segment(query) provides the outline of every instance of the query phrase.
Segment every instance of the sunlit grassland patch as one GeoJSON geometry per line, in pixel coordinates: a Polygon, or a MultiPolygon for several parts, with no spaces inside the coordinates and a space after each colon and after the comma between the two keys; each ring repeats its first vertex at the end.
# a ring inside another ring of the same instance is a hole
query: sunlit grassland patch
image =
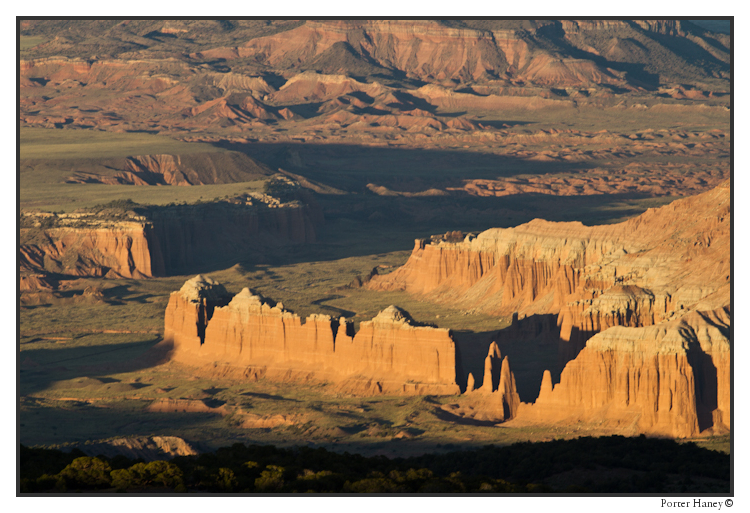
{"type": "Polygon", "coordinates": [[[182,142],[165,136],[142,133],[117,133],[88,130],[50,129],[23,127],[20,130],[21,139],[20,156],[21,160],[32,159],[44,159],[107,158],[154,154],[183,154],[227,151],[207,143],[192,143],[182,142]]]}
{"type": "Polygon", "coordinates": [[[20,48],[21,52],[28,50],[48,40],[47,38],[42,36],[20,36],[20,48]]]}
{"type": "Polygon", "coordinates": [[[700,447],[728,454],[731,454],[731,435],[724,435],[722,436],[716,436],[700,439],[685,440],[685,442],[693,442],[700,447]]]}
{"type": "Polygon", "coordinates": [[[63,301],[57,304],[45,304],[24,306],[21,313],[21,335],[30,335],[42,333],[65,332],[76,333],[82,330],[93,331],[116,330],[157,330],[163,327],[163,313],[168,295],[152,296],[145,294],[140,295],[124,293],[127,299],[119,300],[112,296],[112,302],[101,302],[90,304],[63,301]]]}
{"type": "Polygon", "coordinates": [[[81,208],[87,208],[117,200],[131,199],[135,202],[144,205],[167,205],[171,203],[194,203],[200,201],[213,201],[245,192],[262,190],[265,180],[227,184],[216,184],[185,187],[171,186],[148,186],[52,183],[38,183],[21,179],[21,208],[58,212],[68,212],[81,208]]]}
{"type": "Polygon", "coordinates": [[[20,155],[21,161],[20,188],[21,208],[66,212],[116,200],[129,199],[142,204],[162,205],[173,203],[209,201],[235,195],[242,192],[260,190],[266,181],[262,180],[229,184],[218,184],[187,187],[84,184],[63,183],[72,175],[79,171],[97,174],[110,174],[114,172],[107,167],[107,159],[156,154],[187,155],[228,151],[214,145],[203,143],[186,143],[164,136],[139,133],[114,133],[79,130],[57,130],[22,127],[20,155]]]}

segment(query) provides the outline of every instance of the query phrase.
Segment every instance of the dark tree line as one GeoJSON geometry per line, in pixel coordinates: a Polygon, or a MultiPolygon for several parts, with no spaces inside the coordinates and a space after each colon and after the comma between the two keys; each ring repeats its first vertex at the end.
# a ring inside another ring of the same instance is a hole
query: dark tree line
{"type": "Polygon", "coordinates": [[[690,492],[695,479],[707,478],[727,483],[724,491],[729,492],[730,462],[728,455],[700,448],[691,443],[681,444],[671,440],[612,436],[537,443],[519,443],[504,447],[488,446],[475,450],[390,459],[383,456],[366,457],[356,454],[330,452],[322,448],[298,447],[287,449],[268,446],[238,444],[195,456],[176,457],[169,461],[144,462],[119,455],[112,458],[87,456],[77,449],[68,453],[51,449],[20,447],[20,493],[93,491],[116,492],[307,493],[532,493],[559,492],[606,493],[657,493],[665,491],[676,482],[690,492]],[[595,471],[614,469],[628,477],[593,480],[568,485],[562,489],[554,489],[543,483],[547,478],[575,469],[595,471]]]}

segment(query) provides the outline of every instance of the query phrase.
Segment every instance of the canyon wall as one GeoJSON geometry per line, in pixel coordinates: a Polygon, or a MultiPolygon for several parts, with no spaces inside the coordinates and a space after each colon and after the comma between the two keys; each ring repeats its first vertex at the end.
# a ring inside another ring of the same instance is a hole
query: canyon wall
{"type": "Polygon", "coordinates": [[[83,228],[63,227],[44,230],[43,239],[31,244],[21,244],[19,249],[21,271],[62,274],[72,276],[90,276],[114,278],[140,278],[152,276],[162,268],[163,264],[159,261],[153,262],[150,248],[147,239],[148,227],[140,223],[132,222],[111,223],[106,227],[91,227],[83,228]]]}
{"type": "Polygon", "coordinates": [[[537,219],[514,228],[488,230],[476,236],[469,234],[460,242],[449,242],[440,238],[431,240],[418,239],[407,263],[392,273],[373,277],[366,287],[374,290],[401,290],[437,301],[480,310],[490,314],[507,315],[518,312],[520,318],[535,314],[559,314],[559,322],[568,338],[573,328],[600,331],[614,325],[651,325],[680,315],[702,300],[718,294],[714,302],[728,300],[730,220],[729,183],[725,182],[711,191],[674,202],[658,209],[650,209],[641,215],[620,224],[587,227],[578,222],[556,223],[537,219]]]}
{"type": "Polygon", "coordinates": [[[692,312],[681,319],[641,328],[615,326],[592,337],[578,356],[564,368],[559,383],[553,387],[548,372],[544,375],[539,395],[534,405],[522,404],[517,420],[521,423],[574,423],[582,421],[601,424],[629,432],[681,437],[694,436],[710,428],[713,433],[726,432],[730,424],[729,308],[706,312],[692,312]]]}
{"type": "Polygon", "coordinates": [[[316,226],[322,225],[322,215],[319,209],[305,205],[291,207],[253,208],[221,202],[211,204],[154,210],[150,215],[152,227],[149,237],[149,244],[155,259],[163,261],[165,275],[189,273],[196,268],[205,268],[206,264],[231,257],[261,261],[265,259],[268,252],[288,245],[314,243],[316,239],[316,226]]]}
{"type": "MultiPolygon", "coordinates": [[[[229,258],[263,260],[270,251],[287,245],[313,243],[316,239],[316,229],[322,222],[321,209],[305,205],[288,207],[256,208],[221,202],[212,204],[163,207],[149,207],[146,215],[112,220],[103,219],[94,214],[62,214],[54,217],[55,227],[44,227],[44,220],[33,222],[34,215],[26,215],[21,228],[20,263],[22,274],[29,275],[50,273],[67,276],[86,276],[116,278],[139,278],[177,274],[229,258]]],[[[35,280],[25,280],[28,286],[35,284],[35,280]]]]}
{"type": "Polygon", "coordinates": [[[245,288],[232,298],[220,284],[199,275],[185,283],[181,290],[171,294],[165,315],[165,342],[173,344],[171,359],[213,372],[216,367],[252,378],[267,377],[273,379],[312,380],[335,383],[339,390],[366,395],[379,393],[402,394],[456,394],[460,391],[456,381],[456,349],[449,330],[415,325],[406,313],[392,305],[370,321],[363,321],[357,334],[343,319],[337,321],[326,315],[313,314],[303,321],[299,316],[285,310],[280,302],[273,306],[245,288]]]}
{"type": "Polygon", "coordinates": [[[374,290],[402,290],[436,301],[514,318],[510,327],[497,333],[497,342],[528,346],[546,338],[559,344],[558,371],[541,373],[542,386],[534,405],[522,404],[517,422],[561,422],[567,419],[599,420],[630,427],[637,432],[686,437],[710,429],[717,433],[729,427],[730,221],[730,185],[726,181],[711,191],[674,202],[619,224],[587,227],[579,223],[558,223],[536,220],[512,229],[493,229],[455,243],[442,238],[417,240],[409,262],[389,275],[374,276],[366,286],[374,290]],[[553,388],[553,376],[560,375],[560,382],[553,388]]]}

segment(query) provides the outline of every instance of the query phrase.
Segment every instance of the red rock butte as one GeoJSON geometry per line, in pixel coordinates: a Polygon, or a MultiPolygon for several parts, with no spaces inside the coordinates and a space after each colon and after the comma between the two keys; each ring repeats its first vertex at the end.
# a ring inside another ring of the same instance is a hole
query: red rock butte
{"type": "Polygon", "coordinates": [[[199,275],[185,283],[180,290],[171,294],[165,316],[165,341],[172,344],[171,359],[212,372],[223,372],[255,379],[262,377],[280,380],[306,381],[310,380],[334,383],[340,391],[365,395],[384,393],[393,394],[458,394],[460,390],[456,382],[456,349],[449,330],[415,325],[404,311],[391,305],[370,321],[363,321],[357,334],[343,318],[337,321],[326,315],[313,314],[303,322],[298,315],[286,311],[281,303],[272,306],[246,288],[232,298],[221,284],[199,275]]]}

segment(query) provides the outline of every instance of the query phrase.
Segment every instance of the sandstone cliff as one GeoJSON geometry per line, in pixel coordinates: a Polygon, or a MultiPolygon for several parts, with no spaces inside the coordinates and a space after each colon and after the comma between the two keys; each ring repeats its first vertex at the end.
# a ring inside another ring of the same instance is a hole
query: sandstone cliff
{"type": "Polygon", "coordinates": [[[456,348],[448,329],[414,326],[407,313],[391,305],[370,321],[363,321],[358,332],[352,337],[346,335],[344,326],[340,325],[336,343],[336,365],[345,376],[363,377],[369,381],[379,383],[378,388],[387,391],[393,390],[416,394],[451,394],[460,393],[456,380],[456,348]]]}
{"type": "MultiPolygon", "coordinates": [[[[513,317],[513,325],[497,334],[498,343],[529,347],[546,340],[558,343],[558,367],[530,377],[528,370],[523,382],[541,378],[542,386],[534,406],[522,405],[518,419],[555,422],[577,419],[612,423],[635,432],[688,436],[710,429],[718,432],[729,427],[729,375],[730,229],[729,182],[725,182],[709,192],[677,201],[616,225],[586,227],[580,223],[554,223],[537,220],[515,228],[490,230],[455,243],[442,238],[418,241],[407,264],[390,274],[374,276],[366,286],[375,290],[402,290],[438,301],[513,317]],[[552,388],[555,376],[560,376],[560,383],[552,388]]],[[[491,346],[482,387],[477,392],[489,389],[497,359],[491,346]]]]}
{"type": "Polygon", "coordinates": [[[19,249],[21,269],[47,272],[75,276],[102,276],[110,278],[140,278],[153,276],[154,271],[147,238],[148,228],[141,223],[129,222],[118,222],[107,227],[95,228],[80,228],[64,227],[45,230],[44,235],[45,240],[34,244],[22,244],[19,249]]]}
{"type": "Polygon", "coordinates": [[[681,437],[694,436],[709,428],[715,433],[725,432],[729,426],[730,409],[729,342],[729,309],[709,312],[693,312],[678,320],[642,328],[614,327],[592,337],[578,356],[565,367],[559,383],[553,387],[549,372],[545,372],[538,398],[533,405],[522,404],[518,422],[556,423],[595,422],[629,432],[681,437]]]}
{"type": "Polygon", "coordinates": [[[559,321],[567,326],[603,327],[616,324],[645,325],[668,319],[718,291],[729,282],[729,183],[725,182],[713,190],[654,209],[621,224],[588,227],[578,222],[554,223],[538,219],[514,228],[486,230],[477,236],[469,235],[461,242],[417,240],[409,262],[391,274],[373,277],[367,286],[374,290],[401,290],[469,308],[477,308],[493,314],[509,315],[517,311],[520,317],[542,313],[561,313],[559,321]]]}
{"type": "Polygon", "coordinates": [[[516,385],[515,377],[511,369],[508,355],[503,358],[497,344],[492,341],[485,362],[483,385],[475,390],[473,386],[474,377],[470,373],[465,393],[470,394],[471,400],[465,401],[462,408],[451,411],[479,420],[488,420],[501,421],[516,418],[521,403],[516,385]]]}
{"type": "Polygon", "coordinates": [[[340,390],[364,394],[382,393],[403,394],[456,394],[460,391],[456,381],[456,349],[448,330],[414,325],[405,312],[391,305],[371,321],[363,321],[357,334],[344,320],[336,321],[325,315],[312,314],[304,321],[278,304],[274,307],[245,288],[231,299],[222,286],[206,277],[198,276],[186,282],[180,291],[172,293],[165,315],[165,342],[173,344],[172,359],[194,366],[213,370],[216,366],[247,377],[279,379],[315,380],[336,383],[340,390]]]}
{"type": "MultiPolygon", "coordinates": [[[[25,275],[48,273],[66,276],[91,276],[113,278],[139,278],[168,275],[187,271],[219,261],[225,263],[228,258],[264,260],[269,252],[287,245],[313,243],[316,239],[316,227],[322,223],[322,213],[315,205],[270,203],[245,198],[235,204],[226,202],[207,204],[144,208],[144,215],[120,214],[110,219],[105,214],[89,213],[65,214],[23,214],[22,221],[20,255],[20,266],[25,275]]],[[[23,286],[44,285],[40,280],[26,279],[23,286]]]]}

